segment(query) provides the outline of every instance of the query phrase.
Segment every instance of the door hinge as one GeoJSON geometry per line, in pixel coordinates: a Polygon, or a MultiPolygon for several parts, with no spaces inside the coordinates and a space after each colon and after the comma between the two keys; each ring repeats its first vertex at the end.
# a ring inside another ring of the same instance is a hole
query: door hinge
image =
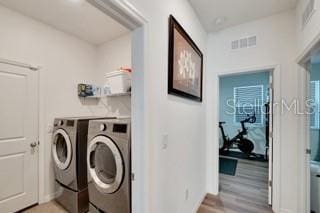
{"type": "Polygon", "coordinates": [[[306,149],[306,153],[307,155],[311,155],[311,149],[306,149]]]}
{"type": "Polygon", "coordinates": [[[272,187],[272,181],[268,181],[268,186],[271,187],[272,187]]]}
{"type": "Polygon", "coordinates": [[[134,181],[135,179],[135,174],[133,173],[131,173],[131,181],[134,181]]]}

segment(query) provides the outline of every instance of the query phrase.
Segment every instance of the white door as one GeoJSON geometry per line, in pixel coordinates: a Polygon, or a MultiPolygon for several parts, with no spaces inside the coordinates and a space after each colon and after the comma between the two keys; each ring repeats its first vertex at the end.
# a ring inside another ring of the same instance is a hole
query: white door
{"type": "Polygon", "coordinates": [[[271,73],[269,79],[270,84],[269,91],[269,147],[268,152],[269,156],[268,163],[269,167],[268,172],[269,170],[268,181],[268,204],[271,205],[272,205],[272,188],[273,170],[273,77],[271,73]]]}
{"type": "Polygon", "coordinates": [[[13,212],[25,208],[38,202],[38,111],[38,81],[37,72],[29,69],[0,63],[0,175],[0,213],[13,212]]]}

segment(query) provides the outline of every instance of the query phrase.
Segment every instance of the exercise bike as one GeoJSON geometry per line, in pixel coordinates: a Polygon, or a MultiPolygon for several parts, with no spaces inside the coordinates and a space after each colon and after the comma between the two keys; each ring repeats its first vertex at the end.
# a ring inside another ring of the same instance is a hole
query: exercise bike
{"type": "Polygon", "coordinates": [[[241,131],[239,130],[238,134],[231,139],[225,134],[223,126],[226,122],[219,122],[219,127],[221,131],[223,142],[223,144],[221,148],[220,147],[220,152],[228,151],[237,147],[238,149],[249,157],[254,154],[252,152],[254,149],[254,144],[252,141],[245,137],[248,133],[248,128],[245,127],[245,123],[254,123],[256,122],[256,118],[255,113],[252,115],[247,115],[247,118],[241,121],[240,120],[241,126],[241,131]]]}

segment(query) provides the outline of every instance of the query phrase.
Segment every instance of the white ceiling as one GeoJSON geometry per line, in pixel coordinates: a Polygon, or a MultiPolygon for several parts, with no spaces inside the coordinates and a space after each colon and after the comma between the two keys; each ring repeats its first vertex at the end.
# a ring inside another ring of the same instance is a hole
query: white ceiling
{"type": "Polygon", "coordinates": [[[214,32],[232,26],[240,24],[257,19],[269,16],[295,7],[297,0],[189,0],[191,4],[194,8],[204,26],[208,32],[214,32]],[[217,18],[224,20],[221,24],[215,24],[217,18]]]}
{"type": "Polygon", "coordinates": [[[17,11],[27,16],[31,17],[56,28],[57,29],[73,35],[77,37],[93,44],[98,45],[129,32],[129,30],[124,27],[102,12],[100,11],[84,0],[0,0],[0,4],[2,4],[6,7],[17,11]]]}

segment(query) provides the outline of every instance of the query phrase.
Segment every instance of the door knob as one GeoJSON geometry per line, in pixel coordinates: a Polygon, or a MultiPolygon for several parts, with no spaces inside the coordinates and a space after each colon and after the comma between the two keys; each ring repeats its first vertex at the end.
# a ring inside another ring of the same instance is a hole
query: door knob
{"type": "Polygon", "coordinates": [[[31,148],[35,148],[37,146],[37,142],[34,142],[30,144],[31,148]]]}

